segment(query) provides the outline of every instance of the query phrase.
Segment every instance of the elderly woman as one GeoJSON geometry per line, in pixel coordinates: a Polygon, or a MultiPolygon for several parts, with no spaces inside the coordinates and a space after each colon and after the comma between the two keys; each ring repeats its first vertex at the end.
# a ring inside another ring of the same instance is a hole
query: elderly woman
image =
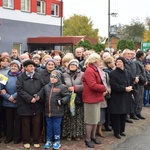
{"type": "MultiPolygon", "coordinates": [[[[109,74],[110,74],[110,72],[114,70],[116,68],[114,58],[111,56],[106,57],[103,61],[104,64],[103,71],[109,74]]],[[[111,131],[112,130],[110,126],[111,122],[110,113],[109,115],[108,111],[106,111],[105,121],[104,126],[106,131],[111,131]]],[[[108,109],[108,108],[109,107],[105,108],[108,109]]],[[[110,102],[109,100],[108,103],[110,102]]]]}
{"type": "Polygon", "coordinates": [[[68,67],[68,63],[69,65],[70,60],[74,59],[74,57],[72,53],[67,53],[62,59],[62,68],[61,69],[62,73],[66,72],[66,71],[68,67]]]}
{"type": "Polygon", "coordinates": [[[33,144],[35,148],[36,148],[40,147],[39,140],[40,127],[41,115],[44,109],[44,104],[40,97],[39,98],[41,87],[42,89],[43,85],[40,74],[34,71],[35,69],[35,63],[31,60],[26,60],[23,64],[25,70],[22,74],[18,76],[16,85],[17,87],[17,106],[18,104],[17,110],[18,108],[18,113],[21,117],[22,125],[22,133],[23,147],[29,149],[30,147],[30,143],[31,133],[30,135],[31,123],[33,128],[32,127],[33,135],[32,133],[33,139],[33,144]]]}
{"type": "Polygon", "coordinates": [[[53,58],[49,55],[47,54],[42,57],[41,58],[41,63],[39,69],[41,70],[45,69],[47,60],[53,58]]]}
{"type": "Polygon", "coordinates": [[[82,81],[83,72],[82,71],[78,69],[79,65],[79,63],[77,59],[73,59],[69,62],[67,71],[64,74],[63,72],[63,77],[66,87],[67,85],[68,90],[70,93],[75,92],[77,95],[75,101],[75,116],[71,116],[70,110],[68,106],[68,104],[65,109],[65,114],[63,119],[62,128],[62,136],[67,138],[68,141],[72,140],[72,138],[75,138],[75,140],[79,140],[81,139],[84,133],[84,128],[83,111],[82,96],[82,92],[83,88],[82,81]]]}
{"type": "Polygon", "coordinates": [[[106,57],[103,61],[104,62],[104,66],[103,70],[109,74],[110,72],[116,68],[114,58],[112,56],[108,56],[110,57],[106,57]]]}
{"type": "Polygon", "coordinates": [[[133,83],[133,79],[130,72],[124,68],[125,66],[125,59],[122,57],[120,57],[116,59],[116,69],[111,72],[110,75],[111,94],[111,100],[108,107],[111,117],[112,124],[114,133],[114,136],[119,139],[121,139],[121,136],[125,136],[124,132],[125,130],[125,123],[127,114],[131,113],[132,109],[132,99],[133,83]]]}
{"type": "Polygon", "coordinates": [[[51,72],[55,69],[55,60],[50,58],[49,60],[48,58],[45,64],[45,70],[44,68],[41,72],[41,77],[44,84],[45,85],[49,83],[50,77],[51,72]]]}
{"type": "Polygon", "coordinates": [[[7,81],[6,85],[1,85],[2,87],[1,95],[3,99],[3,106],[5,107],[6,117],[6,124],[7,128],[6,133],[6,138],[5,143],[9,143],[13,140],[14,140],[14,144],[17,144],[21,142],[21,124],[20,117],[17,113],[17,102],[16,104],[17,97],[16,86],[17,76],[21,73],[20,70],[21,65],[19,61],[15,60],[10,63],[10,69],[6,76],[8,77],[8,81],[7,81]]]}
{"type": "Polygon", "coordinates": [[[101,61],[100,56],[96,53],[94,53],[90,55],[86,61],[86,62],[88,65],[83,76],[83,87],[84,85],[83,92],[83,96],[82,94],[84,105],[84,121],[86,125],[85,127],[86,131],[86,135],[85,142],[86,146],[90,148],[94,148],[94,143],[97,144],[101,144],[101,143],[96,137],[96,133],[97,125],[100,119],[100,102],[103,102],[104,100],[104,95],[103,95],[106,90],[105,86],[103,84],[102,79],[100,75],[100,69],[99,71],[100,61],[101,61]]]}

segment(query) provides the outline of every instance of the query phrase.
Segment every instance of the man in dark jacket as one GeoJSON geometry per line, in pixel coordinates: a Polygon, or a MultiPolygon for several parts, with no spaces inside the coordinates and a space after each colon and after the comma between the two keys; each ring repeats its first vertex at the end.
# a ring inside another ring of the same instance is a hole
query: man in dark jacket
{"type": "Polygon", "coordinates": [[[83,47],[79,47],[75,49],[75,59],[76,59],[80,62],[84,60],[83,56],[84,48],[83,47]]]}
{"type": "Polygon", "coordinates": [[[136,58],[135,62],[137,63],[139,70],[138,69],[139,75],[138,90],[137,102],[138,101],[136,108],[136,112],[135,112],[137,117],[140,119],[145,119],[141,114],[143,103],[144,90],[144,86],[147,85],[148,81],[147,83],[146,72],[143,64],[144,56],[145,58],[144,53],[144,52],[140,50],[140,52],[139,50],[136,54],[136,58]]]}
{"type": "Polygon", "coordinates": [[[24,148],[30,148],[30,124],[32,121],[33,133],[33,139],[34,147],[36,148],[40,147],[39,140],[40,127],[41,115],[42,111],[43,113],[44,104],[40,98],[39,95],[40,91],[43,86],[43,84],[41,80],[41,76],[37,72],[33,71],[35,70],[35,63],[31,60],[26,60],[23,64],[25,71],[25,72],[18,76],[17,82],[16,84],[18,96],[17,97],[18,113],[21,117],[22,125],[22,137],[23,143],[24,148]]]}
{"type": "MultiPolygon", "coordinates": [[[[134,113],[130,114],[130,118],[133,119],[138,120],[140,119],[136,116],[135,112],[136,114],[136,107],[138,103],[137,98],[138,93],[137,92],[139,79],[139,75],[140,73],[138,68],[138,64],[134,61],[132,61],[132,54],[131,50],[127,49],[126,48],[123,52],[123,56],[125,60],[125,68],[130,72],[132,72],[132,76],[134,79],[134,88],[133,93],[134,97],[134,101],[132,101],[133,103],[133,112],[134,113]]],[[[127,115],[127,117],[126,122],[131,123],[133,123],[133,121],[129,119],[129,115],[127,115]]]]}

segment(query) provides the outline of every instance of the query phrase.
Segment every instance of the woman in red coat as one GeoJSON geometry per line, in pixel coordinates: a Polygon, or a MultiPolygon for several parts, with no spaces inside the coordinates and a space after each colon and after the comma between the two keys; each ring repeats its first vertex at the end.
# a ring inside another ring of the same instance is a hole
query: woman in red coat
{"type": "Polygon", "coordinates": [[[101,61],[100,56],[96,53],[94,53],[89,56],[89,57],[86,61],[86,62],[88,65],[88,66],[83,76],[83,83],[84,89],[83,87],[83,92],[82,97],[83,95],[84,109],[84,121],[86,125],[86,135],[85,144],[90,148],[94,148],[94,144],[93,143],[97,144],[101,144],[101,142],[97,139],[96,138],[96,133],[97,125],[99,121],[100,115],[100,102],[103,102],[104,100],[104,95],[106,91],[105,87],[100,76],[100,71],[98,67],[99,66],[101,61]]]}

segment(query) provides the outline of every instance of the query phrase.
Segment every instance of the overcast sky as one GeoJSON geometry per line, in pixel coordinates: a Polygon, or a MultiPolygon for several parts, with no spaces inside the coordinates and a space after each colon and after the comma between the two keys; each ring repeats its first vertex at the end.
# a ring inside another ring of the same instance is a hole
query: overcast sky
{"type": "MultiPolygon", "coordinates": [[[[108,35],[108,0],[63,0],[64,4],[64,17],[67,18],[68,18],[74,14],[84,15],[91,19],[93,21],[94,27],[99,29],[99,35],[103,37],[108,35]]],[[[150,0],[110,0],[110,13],[118,13],[118,17],[110,17],[111,23],[111,25],[118,24],[124,24],[122,25],[128,24],[134,19],[138,18],[143,22],[144,22],[146,17],[150,17],[150,0]]]]}

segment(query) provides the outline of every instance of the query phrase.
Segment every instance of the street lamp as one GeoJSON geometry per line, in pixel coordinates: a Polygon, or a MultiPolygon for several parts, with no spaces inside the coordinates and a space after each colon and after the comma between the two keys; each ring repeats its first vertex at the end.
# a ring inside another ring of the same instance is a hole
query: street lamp
{"type": "Polygon", "coordinates": [[[108,46],[109,52],[111,50],[111,46],[110,39],[111,31],[110,20],[110,16],[115,17],[117,17],[118,13],[113,13],[115,12],[111,13],[110,12],[110,0],[108,0],[108,46]]]}

